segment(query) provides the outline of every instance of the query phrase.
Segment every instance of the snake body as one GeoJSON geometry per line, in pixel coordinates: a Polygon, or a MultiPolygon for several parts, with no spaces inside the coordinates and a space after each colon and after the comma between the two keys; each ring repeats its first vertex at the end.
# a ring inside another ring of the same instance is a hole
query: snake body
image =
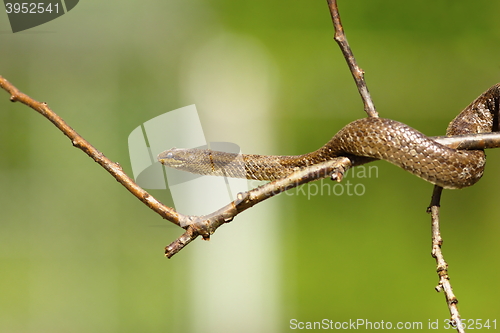
{"type": "MultiPolygon", "coordinates": [[[[485,163],[485,153],[481,150],[458,150],[441,145],[418,131],[400,122],[382,118],[370,117],[351,122],[334,135],[332,139],[316,151],[301,155],[289,156],[275,156],[244,154],[235,154],[209,150],[172,148],[159,154],[157,159],[164,165],[197,174],[223,176],[261,180],[273,180],[285,177],[294,171],[341,156],[349,157],[354,167],[378,159],[385,160],[402,168],[427,181],[444,188],[455,189],[471,186],[479,180],[483,174],[485,163]]],[[[499,130],[499,118],[500,84],[497,84],[478,97],[449,124],[447,131],[448,136],[464,134],[487,133],[499,130]]]]}

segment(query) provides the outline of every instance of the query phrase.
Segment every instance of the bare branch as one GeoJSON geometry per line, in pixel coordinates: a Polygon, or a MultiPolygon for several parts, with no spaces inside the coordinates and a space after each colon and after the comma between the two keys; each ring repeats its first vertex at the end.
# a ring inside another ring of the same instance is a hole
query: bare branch
{"type": "Polygon", "coordinates": [[[135,183],[131,178],[126,175],[119,164],[111,161],[102,153],[96,149],[73,129],[59,116],[48,107],[47,103],[43,102],[38,102],[20,91],[4,78],[0,75],[0,87],[7,91],[11,95],[10,100],[14,102],[18,101],[30,107],[49,120],[71,140],[73,145],[80,149],[93,159],[105,169],[119,182],[141,201],[164,218],[180,226],[181,213],[180,215],[173,209],[164,205],[135,183]]]}
{"type": "Polygon", "coordinates": [[[335,31],[334,39],[338,43],[341,50],[353,76],[357,87],[363,101],[365,112],[371,117],[378,117],[378,115],[364,79],[364,71],[358,66],[347,40],[341,22],[336,0],[327,0],[329,7],[335,31]]]}
{"type": "Polygon", "coordinates": [[[441,195],[443,188],[435,185],[430,205],[427,212],[431,213],[432,237],[432,256],[436,259],[437,267],[437,271],[439,278],[439,282],[435,289],[439,292],[444,291],[445,296],[451,317],[450,324],[451,326],[456,328],[459,333],[465,332],[462,324],[460,315],[457,306],[458,300],[454,294],[453,291],[448,273],[448,265],[445,260],[441,250],[441,247],[443,243],[440,232],[439,218],[440,202],[441,195]]]}

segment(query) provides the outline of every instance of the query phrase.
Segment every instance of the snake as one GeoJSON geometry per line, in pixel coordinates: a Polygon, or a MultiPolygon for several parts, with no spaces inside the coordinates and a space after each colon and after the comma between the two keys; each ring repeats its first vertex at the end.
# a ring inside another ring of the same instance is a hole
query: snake
{"type": "MultiPolygon", "coordinates": [[[[459,150],[442,145],[422,133],[403,123],[394,120],[376,117],[368,117],[353,121],[337,132],[325,145],[314,151],[305,154],[292,156],[278,155],[237,154],[196,148],[173,148],[158,154],[158,161],[165,166],[202,175],[210,175],[271,181],[286,177],[295,171],[342,156],[348,157],[351,161],[352,167],[376,160],[385,160],[433,184],[448,189],[459,189],[473,185],[481,178],[484,172],[486,157],[483,150],[459,150]]],[[[500,82],[490,88],[476,99],[451,121],[446,132],[446,136],[499,132],[499,122],[500,82]]]]}

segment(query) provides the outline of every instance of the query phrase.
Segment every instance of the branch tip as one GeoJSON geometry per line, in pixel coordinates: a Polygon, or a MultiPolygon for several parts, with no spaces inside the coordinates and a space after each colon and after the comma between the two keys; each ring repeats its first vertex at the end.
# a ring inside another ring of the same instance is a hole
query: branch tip
{"type": "Polygon", "coordinates": [[[364,104],[364,109],[369,117],[378,117],[378,115],[364,79],[364,72],[358,65],[345,35],[341,21],[336,0],[327,0],[334,28],[334,39],[338,44],[348,65],[364,104]]]}

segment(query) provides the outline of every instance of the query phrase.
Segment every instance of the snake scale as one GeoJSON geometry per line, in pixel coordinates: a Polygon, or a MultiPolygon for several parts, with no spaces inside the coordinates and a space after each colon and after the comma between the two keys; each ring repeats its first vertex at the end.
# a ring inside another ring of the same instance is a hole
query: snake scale
{"type": "MultiPolygon", "coordinates": [[[[396,165],[433,184],[450,189],[458,189],[473,185],[482,177],[485,164],[485,155],[483,150],[458,150],[441,145],[418,131],[402,123],[389,119],[370,117],[351,122],[334,135],[332,139],[316,151],[301,155],[291,156],[275,156],[228,153],[210,150],[173,148],[159,154],[158,159],[163,165],[197,174],[223,176],[261,180],[273,180],[285,177],[296,170],[341,156],[350,157],[353,167],[377,159],[382,159],[396,165]]],[[[447,130],[447,136],[494,132],[499,130],[499,120],[500,82],[489,89],[475,100],[450,123],[447,130]]]]}

